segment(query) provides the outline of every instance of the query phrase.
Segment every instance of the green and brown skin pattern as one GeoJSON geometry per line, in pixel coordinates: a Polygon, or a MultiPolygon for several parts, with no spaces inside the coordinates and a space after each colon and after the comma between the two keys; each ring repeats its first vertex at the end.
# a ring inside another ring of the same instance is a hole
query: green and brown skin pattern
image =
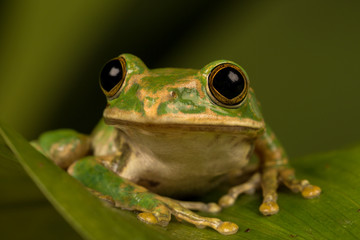
{"type": "Polygon", "coordinates": [[[60,130],[43,133],[33,145],[88,188],[95,195],[117,207],[139,211],[138,218],[147,223],[167,225],[173,214],[177,219],[189,222],[199,227],[210,227],[223,234],[234,234],[239,229],[235,223],[224,222],[219,219],[202,217],[190,210],[217,212],[224,207],[232,206],[239,195],[253,191],[261,186],[264,199],[259,211],[265,215],[272,215],[279,211],[276,192],[279,183],[283,183],[294,192],[301,192],[306,199],[318,196],[321,191],[319,187],[311,185],[307,180],[296,180],[293,169],[289,167],[286,153],[272,131],[265,123],[253,90],[248,88],[245,97],[239,105],[229,107],[216,100],[210,91],[208,81],[210,73],[215,67],[225,63],[234,65],[247,77],[245,71],[235,63],[223,60],[212,62],[199,70],[166,68],[149,70],[140,59],[130,54],[124,54],[118,57],[124,59],[124,80],[116,94],[110,97],[102,119],[91,135],[84,135],[71,130],[60,130]],[[238,178],[246,175],[250,176],[248,180],[231,188],[217,203],[187,202],[172,199],[197,194],[205,194],[229,178],[238,178]],[[249,165],[249,159],[254,151],[260,160],[256,167],[249,165]]]}

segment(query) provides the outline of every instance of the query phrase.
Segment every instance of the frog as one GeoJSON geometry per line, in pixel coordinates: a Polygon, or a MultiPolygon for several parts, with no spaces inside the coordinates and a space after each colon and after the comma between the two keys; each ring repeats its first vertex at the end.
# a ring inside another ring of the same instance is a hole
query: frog
{"type": "Polygon", "coordinates": [[[321,189],[308,181],[296,178],[294,169],[290,166],[286,152],[272,130],[263,118],[260,105],[250,84],[248,75],[242,67],[233,61],[223,60],[213,61],[199,70],[184,68],[163,68],[149,69],[141,59],[131,54],[122,54],[117,57],[110,59],[102,68],[99,79],[100,87],[106,98],[107,102],[102,118],[91,134],[83,134],[71,129],[62,129],[45,132],[32,142],[33,146],[76,179],[94,195],[111,206],[136,212],[139,220],[146,223],[167,226],[173,216],[180,221],[188,222],[199,228],[209,227],[225,235],[235,234],[239,228],[236,223],[221,220],[214,217],[204,217],[194,211],[201,211],[215,214],[225,208],[233,205],[241,194],[252,193],[261,188],[263,199],[258,211],[267,216],[278,213],[277,192],[279,184],[283,184],[293,192],[300,192],[304,198],[314,198],[320,195],[321,189]],[[202,196],[212,191],[225,182],[236,180],[242,180],[229,187],[228,192],[219,198],[218,202],[187,201],[193,196],[202,196]],[[251,160],[253,155],[257,156],[257,161],[253,164],[251,160]]]}

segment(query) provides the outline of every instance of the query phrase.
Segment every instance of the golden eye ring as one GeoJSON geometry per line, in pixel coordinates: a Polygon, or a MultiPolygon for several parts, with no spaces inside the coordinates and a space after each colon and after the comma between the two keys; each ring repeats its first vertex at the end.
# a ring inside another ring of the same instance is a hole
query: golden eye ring
{"type": "Polygon", "coordinates": [[[117,91],[118,92],[122,85],[125,79],[126,75],[126,63],[124,58],[122,57],[118,57],[107,62],[102,69],[100,75],[100,86],[105,95],[110,98],[116,95],[117,91]]]}
{"type": "Polygon", "coordinates": [[[229,63],[224,63],[218,65],[213,69],[209,75],[208,80],[208,87],[210,91],[212,98],[214,102],[222,106],[232,108],[236,107],[241,104],[244,99],[246,98],[249,86],[247,77],[244,71],[239,67],[233,64],[229,63]]]}

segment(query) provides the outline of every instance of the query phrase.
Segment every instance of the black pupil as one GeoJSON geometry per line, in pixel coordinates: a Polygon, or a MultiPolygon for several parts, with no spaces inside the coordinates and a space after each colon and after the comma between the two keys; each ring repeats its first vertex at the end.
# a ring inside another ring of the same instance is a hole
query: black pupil
{"type": "Polygon", "coordinates": [[[100,75],[100,81],[102,88],[108,92],[112,89],[122,80],[123,72],[122,67],[120,61],[115,59],[116,60],[109,61],[103,68],[100,75]]]}
{"type": "Polygon", "coordinates": [[[214,87],[220,94],[229,99],[232,99],[241,94],[244,89],[245,85],[245,80],[241,74],[238,71],[231,67],[226,67],[217,72],[213,79],[213,85],[214,87]]]}

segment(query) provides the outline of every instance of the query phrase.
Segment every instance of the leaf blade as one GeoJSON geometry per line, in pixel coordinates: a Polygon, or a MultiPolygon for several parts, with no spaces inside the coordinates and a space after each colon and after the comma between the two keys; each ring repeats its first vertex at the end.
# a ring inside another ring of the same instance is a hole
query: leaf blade
{"type": "Polygon", "coordinates": [[[54,206],[73,227],[86,239],[118,239],[121,237],[130,237],[134,239],[146,239],[150,237],[153,239],[169,239],[161,232],[161,228],[152,230],[147,226],[139,222],[132,215],[122,211],[118,211],[103,206],[101,202],[93,196],[79,183],[65,172],[56,166],[33,148],[17,133],[0,123],[0,133],[3,137],[26,171],[54,206]]]}

